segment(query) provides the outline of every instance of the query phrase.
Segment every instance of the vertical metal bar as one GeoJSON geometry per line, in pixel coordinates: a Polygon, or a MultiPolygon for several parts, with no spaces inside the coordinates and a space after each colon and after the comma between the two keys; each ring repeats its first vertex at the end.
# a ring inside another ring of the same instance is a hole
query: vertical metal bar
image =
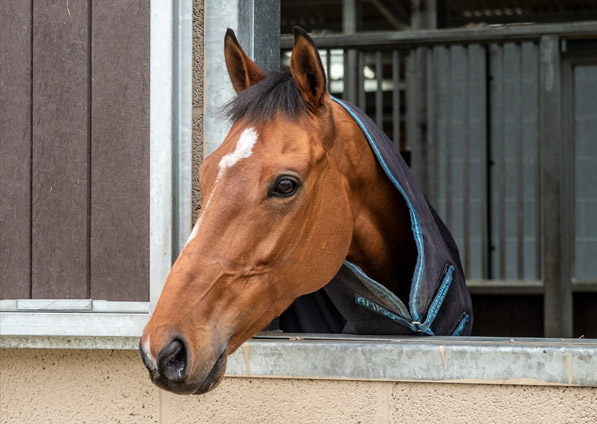
{"type": "Polygon", "coordinates": [[[359,0],[342,0],[342,26],[344,34],[352,34],[357,31],[358,19],[358,4],[359,0]]]}
{"type": "Polygon", "coordinates": [[[400,55],[398,50],[394,50],[392,53],[392,77],[393,87],[392,100],[392,112],[393,134],[393,141],[398,150],[401,148],[400,131],[401,118],[400,113],[400,55]]]}
{"type": "Polygon", "coordinates": [[[428,156],[426,165],[428,169],[428,198],[432,204],[437,205],[437,170],[438,166],[437,139],[436,114],[436,104],[438,104],[438,95],[439,91],[437,85],[437,79],[435,73],[435,66],[438,56],[437,57],[438,50],[429,48],[427,54],[427,64],[426,68],[427,72],[427,97],[426,101],[427,105],[427,140],[428,156]]]}
{"type": "MultiPolygon", "coordinates": [[[[344,90],[343,97],[344,99],[356,104],[358,101],[357,85],[358,81],[356,70],[357,66],[357,51],[353,49],[348,49],[344,51],[344,90]]],[[[357,0],[343,0],[343,19],[342,23],[343,29],[343,33],[348,34],[354,34],[358,29],[359,13],[357,0]]]]}
{"type": "Polygon", "coordinates": [[[226,69],[224,54],[221,47],[222,27],[238,28],[237,35],[238,39],[243,41],[245,52],[261,67],[272,70],[279,69],[279,58],[280,10],[279,0],[254,0],[248,1],[230,0],[226,2],[226,7],[222,7],[221,2],[205,2],[205,28],[204,32],[205,60],[207,64],[205,71],[205,98],[204,133],[205,137],[204,150],[206,155],[214,151],[225,138],[231,126],[230,122],[222,119],[220,111],[223,106],[236,95],[230,81],[227,72],[221,72],[226,69]]]}
{"type": "MultiPolygon", "coordinates": [[[[411,96],[413,112],[408,138],[411,144],[411,168],[424,194],[429,195],[429,177],[427,131],[430,124],[427,120],[427,103],[426,103],[428,83],[426,68],[428,63],[426,57],[429,53],[429,49],[420,45],[413,49],[411,57],[414,72],[409,76],[412,81],[412,86],[409,82],[409,88],[415,88],[411,96]]],[[[436,0],[412,0],[411,5],[411,29],[428,29],[437,27],[436,0]]]]}
{"type": "MultiPolygon", "coordinates": [[[[535,79],[535,101],[537,113],[535,133],[535,137],[533,141],[534,147],[534,177],[535,181],[534,192],[535,239],[535,279],[542,280],[543,259],[542,248],[542,227],[541,204],[542,206],[541,189],[540,143],[541,125],[540,113],[541,103],[540,98],[541,96],[540,83],[539,79],[535,79]]],[[[537,43],[533,43],[532,47],[533,57],[535,64],[534,69],[537,74],[540,72],[540,63],[541,63],[539,47],[537,43]]]]}
{"type": "Polygon", "coordinates": [[[446,157],[445,159],[446,163],[445,171],[446,171],[445,179],[446,183],[446,225],[450,230],[452,227],[452,151],[451,153],[452,145],[453,130],[452,119],[452,88],[453,84],[452,73],[452,49],[449,47],[445,47],[446,59],[446,67],[445,71],[446,77],[446,127],[446,145],[444,150],[446,157]]]}
{"type": "Polygon", "coordinates": [[[575,273],[576,211],[575,181],[576,149],[576,142],[574,138],[575,116],[575,105],[577,101],[574,94],[575,74],[573,65],[569,59],[562,60],[561,73],[561,105],[562,115],[560,145],[560,160],[562,164],[561,173],[561,185],[560,210],[562,214],[562,237],[561,262],[563,269],[563,274],[569,279],[568,290],[572,289],[571,283],[572,277],[575,273]]]}
{"type": "Polygon", "coordinates": [[[366,111],[366,102],[365,81],[364,75],[365,61],[365,53],[362,51],[358,51],[358,105],[361,110],[366,111]]]}
{"type": "Polygon", "coordinates": [[[411,29],[427,29],[436,28],[438,19],[437,16],[437,11],[438,7],[436,4],[438,0],[411,0],[410,4],[411,14],[411,29]]]}
{"type": "Polygon", "coordinates": [[[505,188],[505,141],[504,137],[505,127],[505,72],[504,49],[503,45],[498,45],[497,56],[496,55],[498,73],[496,76],[496,116],[497,133],[496,142],[497,169],[498,189],[498,256],[498,275],[500,279],[506,279],[506,274],[505,245],[506,233],[505,227],[506,223],[505,188]]]}
{"type": "Polygon", "coordinates": [[[575,112],[575,106],[579,100],[574,93],[575,73],[572,61],[568,59],[563,61],[562,72],[562,98],[561,105],[563,111],[562,116],[562,133],[560,147],[562,166],[562,186],[561,207],[563,223],[562,233],[563,237],[563,245],[561,259],[564,277],[568,280],[567,287],[568,292],[572,290],[571,281],[576,272],[575,254],[576,246],[576,209],[577,205],[575,187],[577,148],[577,143],[574,137],[575,120],[575,113],[583,113],[579,111],[575,112]]]}
{"type": "MultiPolygon", "coordinates": [[[[149,250],[150,282],[150,309],[154,309],[174,260],[172,237],[172,222],[175,217],[172,206],[173,192],[175,181],[173,154],[174,144],[171,110],[173,79],[172,48],[170,38],[173,33],[173,4],[169,2],[156,3],[151,6],[150,39],[164,42],[150,42],[150,106],[149,135],[150,185],[151,189],[150,200],[150,245],[149,250]]],[[[207,4],[205,10],[207,18],[213,18],[218,14],[207,4]]],[[[211,59],[214,52],[206,47],[205,55],[211,59]]],[[[210,35],[206,27],[205,40],[209,40],[210,35]]],[[[208,66],[206,77],[210,75],[208,66]]],[[[223,56],[220,66],[225,62],[223,56]]]]}
{"type": "Polygon", "coordinates": [[[463,109],[464,113],[463,120],[463,146],[464,152],[463,169],[464,173],[463,177],[464,181],[463,194],[463,207],[464,211],[463,215],[464,245],[464,267],[465,275],[470,275],[470,184],[470,138],[469,83],[469,61],[470,49],[465,45],[463,55],[463,73],[462,77],[463,85],[462,98],[463,96],[463,109]]]}
{"type": "Polygon", "coordinates": [[[488,188],[489,180],[488,176],[490,168],[488,161],[488,153],[490,140],[489,115],[490,111],[489,102],[490,80],[488,77],[489,46],[485,45],[480,56],[479,71],[479,77],[483,79],[480,83],[480,98],[479,102],[485,109],[480,115],[481,120],[480,125],[482,139],[478,141],[481,143],[481,163],[482,167],[481,174],[481,272],[481,279],[489,279],[490,275],[489,270],[490,229],[489,212],[489,192],[488,188]]]}
{"type": "Polygon", "coordinates": [[[415,142],[416,126],[416,110],[415,101],[416,95],[415,62],[415,50],[411,49],[408,53],[406,60],[406,86],[405,90],[406,106],[405,118],[406,134],[406,149],[412,152],[413,146],[413,142],[415,142]]]}
{"type": "Polygon", "coordinates": [[[332,79],[331,74],[331,49],[327,49],[326,52],[326,66],[327,80],[327,84],[328,92],[331,93],[331,83],[332,79]]]}
{"type": "Polygon", "coordinates": [[[541,119],[540,129],[541,133],[540,161],[541,171],[541,204],[543,251],[544,313],[544,321],[545,337],[572,337],[572,310],[571,269],[566,260],[568,254],[567,235],[567,223],[565,219],[565,176],[563,154],[567,140],[563,140],[562,121],[561,65],[560,61],[559,40],[556,35],[546,35],[541,37],[540,45],[541,71],[540,83],[541,119]]]}
{"type": "Polygon", "coordinates": [[[280,70],[279,55],[272,53],[280,51],[280,0],[232,0],[227,2],[228,7],[217,6],[222,17],[213,28],[220,28],[228,20],[233,17],[232,9],[235,8],[239,11],[237,17],[238,27],[237,35],[240,40],[244,40],[245,51],[254,62],[263,69],[272,70],[280,70]]]}
{"type": "Polygon", "coordinates": [[[517,239],[517,279],[522,280],[524,276],[524,219],[523,214],[524,210],[523,197],[524,182],[523,177],[523,136],[522,132],[523,122],[522,99],[522,80],[523,76],[522,67],[521,48],[520,44],[515,44],[514,59],[515,72],[513,73],[515,77],[515,97],[516,119],[516,187],[517,239]]]}
{"type": "Polygon", "coordinates": [[[376,121],[377,125],[383,130],[383,93],[382,89],[383,77],[383,68],[382,51],[376,51],[375,56],[375,65],[376,87],[376,104],[375,102],[376,121]]]}
{"type": "Polygon", "coordinates": [[[174,8],[175,26],[173,46],[173,82],[174,86],[173,101],[173,123],[175,183],[173,190],[173,208],[174,212],[173,231],[173,253],[175,257],[179,255],[186,242],[191,231],[192,223],[192,183],[193,179],[191,158],[192,154],[192,39],[192,2],[186,0],[174,2],[174,8]]]}
{"type": "Polygon", "coordinates": [[[344,59],[344,91],[343,98],[348,101],[352,103],[357,103],[357,76],[355,71],[357,66],[356,67],[357,60],[356,55],[356,51],[352,49],[348,49],[344,51],[345,56],[344,59]]]}
{"type": "Polygon", "coordinates": [[[413,130],[412,137],[409,135],[412,143],[411,158],[411,168],[424,194],[428,196],[428,172],[429,168],[427,164],[428,159],[427,132],[428,125],[427,118],[427,105],[426,101],[427,81],[427,61],[426,57],[429,51],[427,47],[418,47],[413,50],[413,60],[412,85],[413,89],[412,102],[414,110],[413,130]]]}

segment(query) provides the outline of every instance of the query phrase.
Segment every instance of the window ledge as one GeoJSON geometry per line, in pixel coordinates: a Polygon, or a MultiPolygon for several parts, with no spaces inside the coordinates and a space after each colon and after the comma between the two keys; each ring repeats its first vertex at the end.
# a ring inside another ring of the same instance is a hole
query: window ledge
{"type": "MultiPolygon", "coordinates": [[[[297,378],[425,382],[489,384],[597,386],[597,339],[523,339],[464,337],[460,338],[442,337],[382,337],[310,335],[285,335],[260,335],[245,344],[229,357],[226,375],[232,377],[297,378]]],[[[87,349],[138,349],[138,337],[56,337],[0,336],[0,348],[64,348],[87,349]]]]}
{"type": "Polygon", "coordinates": [[[50,311],[36,312],[20,311],[16,312],[0,311],[0,339],[22,336],[30,340],[34,340],[47,338],[51,340],[55,337],[101,337],[106,338],[115,337],[119,338],[140,336],[146,323],[150,316],[149,312],[142,312],[141,305],[135,310],[125,312],[108,303],[100,304],[100,313],[96,309],[76,312],[50,311]]]}

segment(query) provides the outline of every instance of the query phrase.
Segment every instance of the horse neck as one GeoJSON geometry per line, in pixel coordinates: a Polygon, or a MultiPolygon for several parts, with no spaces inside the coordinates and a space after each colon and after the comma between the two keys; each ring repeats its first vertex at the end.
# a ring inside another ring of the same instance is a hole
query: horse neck
{"type": "Polygon", "coordinates": [[[353,216],[353,237],[347,259],[360,267],[370,277],[383,284],[403,300],[407,300],[417,255],[417,251],[411,229],[410,214],[405,201],[387,177],[374,156],[363,133],[355,122],[342,109],[334,108],[334,116],[336,140],[334,148],[337,152],[339,168],[349,183],[349,193],[353,216]]]}

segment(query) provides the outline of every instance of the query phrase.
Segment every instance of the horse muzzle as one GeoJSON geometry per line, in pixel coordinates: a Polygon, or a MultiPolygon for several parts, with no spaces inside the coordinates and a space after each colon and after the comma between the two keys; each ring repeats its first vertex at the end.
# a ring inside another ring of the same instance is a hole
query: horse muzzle
{"type": "Polygon", "coordinates": [[[209,355],[213,360],[194,361],[188,343],[181,337],[176,337],[162,347],[155,359],[151,355],[148,341],[144,344],[142,339],[139,346],[140,355],[153,383],[163,389],[180,395],[193,394],[203,394],[215,388],[223,378],[227,359],[226,346],[222,348],[218,356],[214,355],[209,355]]]}

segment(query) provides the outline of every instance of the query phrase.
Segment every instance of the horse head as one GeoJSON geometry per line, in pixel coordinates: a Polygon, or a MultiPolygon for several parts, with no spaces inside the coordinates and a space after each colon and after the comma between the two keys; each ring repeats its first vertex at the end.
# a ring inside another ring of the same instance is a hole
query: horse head
{"type": "Polygon", "coordinates": [[[340,116],[327,92],[325,73],[317,50],[307,33],[295,28],[295,40],[289,72],[266,74],[245,53],[230,29],[225,36],[225,55],[228,72],[237,95],[227,110],[234,123],[220,147],[203,162],[199,173],[200,187],[204,197],[202,209],[189,239],[172,268],[152,316],[145,328],[140,346],[141,355],[154,383],[161,387],[179,394],[204,393],[215,387],[223,377],[227,356],[286,309],[297,297],[320,289],[337,273],[354,242],[353,229],[357,214],[350,198],[351,185],[346,176],[363,157],[355,150],[352,160],[338,150],[343,138],[361,137],[345,115],[340,116]]]}

